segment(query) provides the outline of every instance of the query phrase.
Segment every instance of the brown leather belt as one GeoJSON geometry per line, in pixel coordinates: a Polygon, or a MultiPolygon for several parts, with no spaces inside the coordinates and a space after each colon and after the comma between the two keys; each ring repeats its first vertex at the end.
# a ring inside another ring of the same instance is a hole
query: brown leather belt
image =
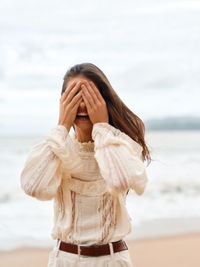
{"type": "MultiPolygon", "coordinates": [[[[110,254],[110,247],[108,243],[106,244],[99,245],[97,244],[87,246],[79,245],[80,249],[80,255],[91,256],[95,256],[95,257],[99,256],[108,255],[110,254]]],[[[76,254],[78,254],[78,245],[61,241],[59,246],[59,250],[76,254]]],[[[118,240],[120,241],[112,242],[111,243],[113,246],[113,252],[115,253],[124,250],[128,250],[128,248],[126,242],[123,240],[118,240]]]]}

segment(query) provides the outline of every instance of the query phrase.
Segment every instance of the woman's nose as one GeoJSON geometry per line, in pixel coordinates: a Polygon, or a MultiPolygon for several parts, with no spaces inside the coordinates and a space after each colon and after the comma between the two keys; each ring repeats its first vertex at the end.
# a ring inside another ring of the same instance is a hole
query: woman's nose
{"type": "Polygon", "coordinates": [[[86,107],[84,100],[82,98],[82,100],[79,106],[80,106],[80,108],[84,110],[86,107]]]}

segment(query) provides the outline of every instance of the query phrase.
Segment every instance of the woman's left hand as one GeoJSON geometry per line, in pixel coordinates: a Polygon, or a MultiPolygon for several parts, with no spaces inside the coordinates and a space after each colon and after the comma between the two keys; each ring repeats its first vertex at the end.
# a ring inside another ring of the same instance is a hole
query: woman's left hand
{"type": "Polygon", "coordinates": [[[87,111],[90,119],[93,124],[100,122],[107,122],[108,124],[109,119],[108,112],[107,108],[106,103],[99,91],[93,82],[84,81],[84,84],[81,85],[82,92],[82,96],[87,108],[87,111]]]}

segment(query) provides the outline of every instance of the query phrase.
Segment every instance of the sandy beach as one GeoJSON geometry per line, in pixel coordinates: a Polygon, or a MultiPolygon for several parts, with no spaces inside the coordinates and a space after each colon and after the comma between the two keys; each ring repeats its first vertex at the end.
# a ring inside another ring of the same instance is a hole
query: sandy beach
{"type": "MultiPolygon", "coordinates": [[[[200,243],[200,233],[193,234],[188,234],[156,238],[143,239],[131,241],[127,241],[127,242],[134,267],[200,267],[200,257],[199,253],[200,243]]],[[[47,266],[48,259],[48,255],[51,249],[27,248],[21,248],[16,250],[8,251],[0,251],[0,266],[5,267],[12,267],[16,266],[25,267],[29,266],[30,267],[43,267],[47,266]]]]}

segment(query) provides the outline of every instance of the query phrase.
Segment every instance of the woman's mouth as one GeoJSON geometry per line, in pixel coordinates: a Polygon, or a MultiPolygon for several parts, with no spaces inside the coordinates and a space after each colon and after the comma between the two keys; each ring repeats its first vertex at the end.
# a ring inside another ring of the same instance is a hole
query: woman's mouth
{"type": "Polygon", "coordinates": [[[84,113],[78,113],[76,117],[77,119],[82,120],[89,120],[89,118],[88,114],[84,113]]]}

